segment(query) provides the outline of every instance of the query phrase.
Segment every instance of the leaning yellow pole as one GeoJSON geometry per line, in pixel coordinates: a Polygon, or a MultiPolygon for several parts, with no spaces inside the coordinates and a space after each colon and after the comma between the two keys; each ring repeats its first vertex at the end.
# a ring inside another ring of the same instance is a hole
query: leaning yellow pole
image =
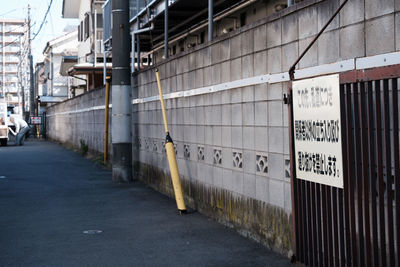
{"type": "Polygon", "coordinates": [[[177,164],[175,152],[172,138],[171,138],[169,133],[166,113],[161,85],[158,69],[156,69],[156,74],[157,82],[160,98],[161,105],[166,137],[165,147],[169,164],[172,181],[175,196],[178,209],[181,212],[186,212],[186,208],[183,195],[179,172],[177,164]]]}
{"type": "Polygon", "coordinates": [[[109,93],[110,89],[111,77],[109,76],[106,77],[105,97],[105,121],[104,140],[104,164],[108,163],[107,162],[108,154],[108,144],[109,120],[109,93]]]}

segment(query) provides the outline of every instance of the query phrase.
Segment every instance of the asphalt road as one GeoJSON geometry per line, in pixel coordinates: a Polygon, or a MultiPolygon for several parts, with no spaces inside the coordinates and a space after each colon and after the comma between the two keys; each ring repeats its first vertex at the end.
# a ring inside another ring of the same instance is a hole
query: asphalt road
{"type": "Polygon", "coordinates": [[[96,165],[91,161],[54,143],[27,141],[24,146],[16,146],[0,147],[0,266],[291,266],[287,259],[271,251],[198,213],[181,216],[177,214],[174,200],[166,197],[140,183],[127,184],[116,184],[111,181],[111,172],[96,165]],[[101,233],[91,234],[83,233],[87,230],[101,230],[101,233]]]}

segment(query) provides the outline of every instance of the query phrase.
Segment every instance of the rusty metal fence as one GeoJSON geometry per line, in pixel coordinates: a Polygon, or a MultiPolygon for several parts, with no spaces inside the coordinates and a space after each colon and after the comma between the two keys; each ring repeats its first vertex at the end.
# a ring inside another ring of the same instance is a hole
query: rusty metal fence
{"type": "Polygon", "coordinates": [[[294,150],[292,105],[290,105],[291,141],[293,223],[296,255],[298,261],[310,266],[400,266],[400,228],[400,179],[399,146],[399,99],[400,65],[360,71],[351,71],[340,75],[343,166],[344,188],[341,189],[298,179],[296,179],[294,150]]]}

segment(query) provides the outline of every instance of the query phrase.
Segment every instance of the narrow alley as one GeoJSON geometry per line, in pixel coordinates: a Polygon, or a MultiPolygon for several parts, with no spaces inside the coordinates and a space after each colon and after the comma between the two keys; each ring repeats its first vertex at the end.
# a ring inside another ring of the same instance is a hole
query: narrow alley
{"type": "Polygon", "coordinates": [[[76,153],[51,142],[27,141],[24,146],[16,146],[0,147],[0,266],[202,266],[290,266],[289,260],[244,237],[196,212],[182,216],[177,215],[175,201],[153,190],[138,182],[129,184],[116,184],[111,181],[111,172],[76,153]],[[100,230],[102,233],[94,233],[87,230],[100,230]]]}

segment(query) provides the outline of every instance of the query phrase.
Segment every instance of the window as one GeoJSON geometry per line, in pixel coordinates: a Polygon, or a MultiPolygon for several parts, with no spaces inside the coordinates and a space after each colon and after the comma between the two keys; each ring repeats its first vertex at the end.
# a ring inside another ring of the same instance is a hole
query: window
{"type": "Polygon", "coordinates": [[[81,40],[81,25],[78,25],[78,42],[82,41],[81,40]]]}
{"type": "Polygon", "coordinates": [[[84,23],[84,40],[87,40],[89,37],[90,25],[90,21],[89,19],[90,17],[88,13],[85,14],[84,23]]]}
{"type": "Polygon", "coordinates": [[[81,21],[80,24],[80,33],[79,38],[80,36],[80,41],[83,41],[83,35],[84,37],[83,32],[84,30],[83,25],[83,21],[81,21]]]}
{"type": "Polygon", "coordinates": [[[246,12],[242,13],[240,15],[240,26],[242,27],[246,25],[246,12]]]}

